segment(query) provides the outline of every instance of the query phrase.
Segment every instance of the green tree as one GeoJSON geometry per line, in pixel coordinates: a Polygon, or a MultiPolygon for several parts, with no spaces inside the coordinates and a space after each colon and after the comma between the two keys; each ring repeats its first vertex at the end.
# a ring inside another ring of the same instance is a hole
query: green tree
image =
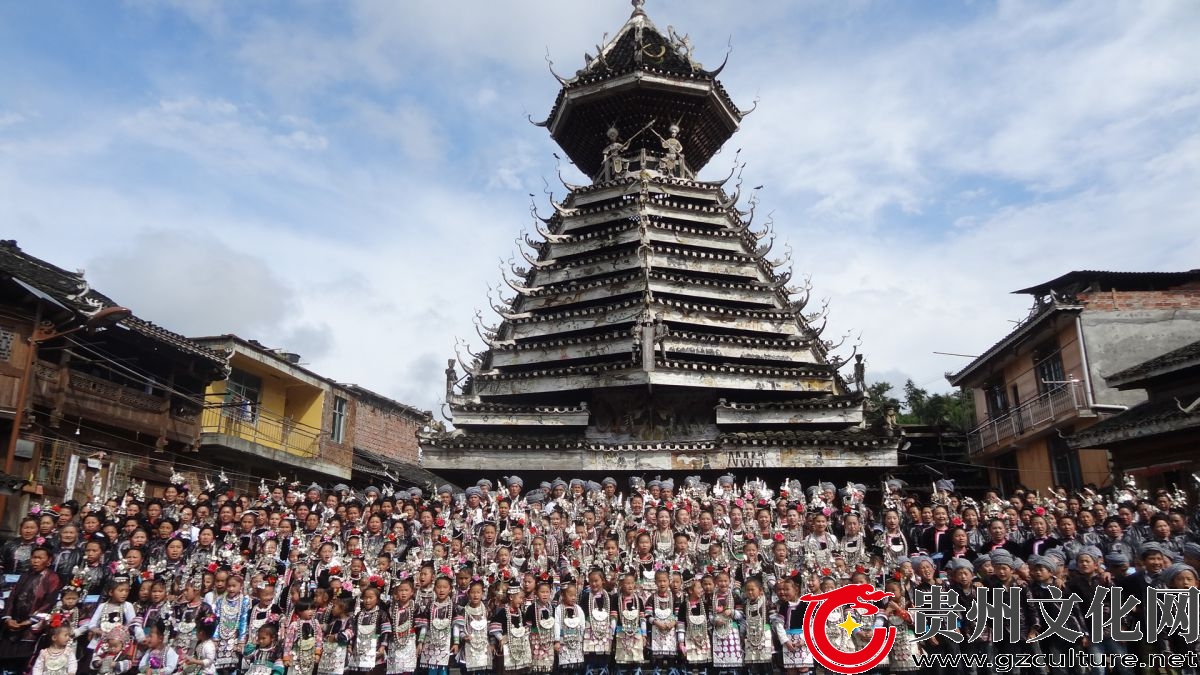
{"type": "Polygon", "coordinates": [[[960,390],[944,394],[938,393],[930,394],[925,390],[917,386],[909,379],[904,386],[904,414],[901,418],[902,423],[917,423],[935,426],[943,426],[962,433],[969,432],[973,425],[973,404],[967,392],[960,390]]]}
{"type": "Polygon", "coordinates": [[[892,385],[884,380],[867,386],[866,395],[868,402],[866,417],[869,426],[879,427],[883,426],[887,407],[892,407],[901,410],[901,402],[895,397],[891,395],[892,385]]]}

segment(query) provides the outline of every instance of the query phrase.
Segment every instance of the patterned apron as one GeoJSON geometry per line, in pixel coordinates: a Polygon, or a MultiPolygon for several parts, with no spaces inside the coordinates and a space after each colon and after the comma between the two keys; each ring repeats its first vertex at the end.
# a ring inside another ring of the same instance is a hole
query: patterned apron
{"type": "Polygon", "coordinates": [[[521,672],[530,668],[532,661],[529,626],[525,625],[520,612],[506,611],[506,641],[503,649],[504,667],[506,672],[521,672]]]}
{"type": "Polygon", "coordinates": [[[559,631],[559,636],[561,640],[561,649],[559,653],[559,668],[567,668],[582,664],[584,660],[583,650],[585,617],[581,608],[577,606],[570,607],[562,606],[558,609],[561,625],[559,631]]]}
{"type": "Polygon", "coordinates": [[[393,630],[393,639],[387,650],[386,665],[386,672],[390,675],[415,672],[417,664],[416,642],[413,627],[413,604],[411,600],[406,608],[393,610],[392,624],[393,630]]]}
{"type": "Polygon", "coordinates": [[[550,673],[554,667],[554,638],[555,618],[552,608],[548,605],[534,603],[534,616],[535,622],[530,640],[532,655],[532,671],[540,673],[550,673]]]}
{"type": "Polygon", "coordinates": [[[467,606],[463,609],[464,614],[463,637],[468,638],[463,641],[463,663],[467,672],[474,672],[492,670],[492,655],[489,648],[488,625],[489,623],[485,607],[481,604],[478,609],[467,606]]]}

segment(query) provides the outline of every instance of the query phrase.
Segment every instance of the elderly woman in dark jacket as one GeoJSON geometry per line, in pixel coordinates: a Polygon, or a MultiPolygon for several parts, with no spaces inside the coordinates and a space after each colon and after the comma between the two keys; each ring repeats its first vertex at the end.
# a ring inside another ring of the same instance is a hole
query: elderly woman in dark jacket
{"type": "Polygon", "coordinates": [[[37,546],[30,554],[28,571],[24,573],[12,588],[0,620],[0,668],[16,672],[23,672],[34,652],[38,635],[34,630],[40,619],[39,614],[48,614],[56,601],[61,584],[59,577],[51,568],[52,553],[48,548],[37,546]]]}

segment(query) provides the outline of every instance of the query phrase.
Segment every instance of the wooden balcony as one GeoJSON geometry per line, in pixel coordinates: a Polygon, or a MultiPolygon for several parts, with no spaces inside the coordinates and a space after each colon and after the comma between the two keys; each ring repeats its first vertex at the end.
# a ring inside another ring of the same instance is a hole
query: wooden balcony
{"type": "Polygon", "coordinates": [[[200,431],[198,413],[185,410],[173,410],[168,397],[149,393],[104,379],[38,360],[34,367],[34,376],[31,386],[32,402],[38,406],[48,408],[52,411],[51,423],[64,419],[82,418],[110,427],[138,432],[190,445],[198,439],[200,431]]]}
{"type": "Polygon", "coordinates": [[[1082,382],[1075,381],[1059,385],[1000,416],[987,420],[968,434],[968,449],[971,456],[984,455],[1055,428],[1088,412],[1086,397],[1082,382]]]}

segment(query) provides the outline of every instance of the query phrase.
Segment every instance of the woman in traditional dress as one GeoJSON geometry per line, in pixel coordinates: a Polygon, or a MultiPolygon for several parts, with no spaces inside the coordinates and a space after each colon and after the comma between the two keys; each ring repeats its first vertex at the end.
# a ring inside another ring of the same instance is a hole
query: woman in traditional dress
{"type": "Polygon", "coordinates": [[[37,518],[30,516],[22,519],[18,529],[18,538],[6,542],[0,552],[0,572],[9,575],[22,575],[29,571],[33,549],[46,544],[43,538],[39,534],[39,523],[37,518]]]}

